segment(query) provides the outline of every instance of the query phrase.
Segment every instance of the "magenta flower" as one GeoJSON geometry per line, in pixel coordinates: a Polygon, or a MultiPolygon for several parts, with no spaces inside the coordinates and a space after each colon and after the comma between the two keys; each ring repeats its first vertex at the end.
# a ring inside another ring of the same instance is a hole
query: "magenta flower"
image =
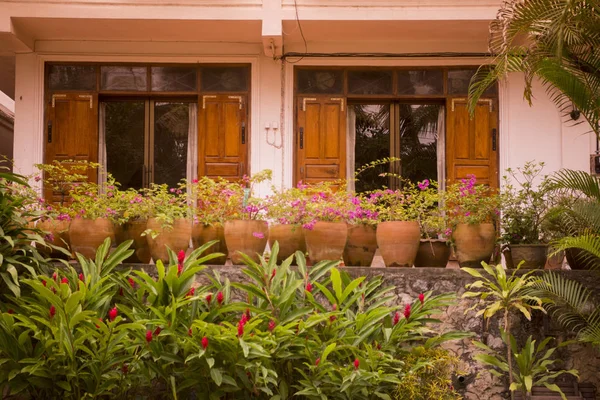
{"type": "Polygon", "coordinates": [[[430,184],[430,181],[427,179],[425,179],[425,180],[419,183],[418,184],[419,189],[423,191],[423,190],[427,189],[430,184]]]}

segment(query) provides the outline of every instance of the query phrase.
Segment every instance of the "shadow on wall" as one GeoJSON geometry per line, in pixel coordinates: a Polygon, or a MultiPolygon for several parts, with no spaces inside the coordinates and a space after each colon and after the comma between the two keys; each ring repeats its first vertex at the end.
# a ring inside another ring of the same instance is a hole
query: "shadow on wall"
{"type": "Polygon", "coordinates": [[[14,114],[0,105],[0,159],[3,159],[5,157],[12,160],[13,156],[14,123],[14,114]]]}

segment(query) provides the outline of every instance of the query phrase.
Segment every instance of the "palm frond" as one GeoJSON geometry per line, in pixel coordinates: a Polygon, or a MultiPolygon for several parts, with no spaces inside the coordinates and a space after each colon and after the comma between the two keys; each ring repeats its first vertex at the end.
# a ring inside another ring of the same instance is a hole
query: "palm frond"
{"type": "Polygon", "coordinates": [[[587,265],[589,269],[600,269],[600,236],[596,234],[584,234],[576,237],[564,237],[552,243],[552,246],[555,250],[555,254],[560,251],[571,249],[578,249],[583,250],[583,254],[578,255],[579,261],[587,265]]]}
{"type": "Polygon", "coordinates": [[[593,176],[586,172],[566,169],[564,169],[557,172],[551,179],[552,184],[558,189],[563,189],[575,192],[579,192],[590,198],[594,199],[600,203],[600,178],[593,176]]]}

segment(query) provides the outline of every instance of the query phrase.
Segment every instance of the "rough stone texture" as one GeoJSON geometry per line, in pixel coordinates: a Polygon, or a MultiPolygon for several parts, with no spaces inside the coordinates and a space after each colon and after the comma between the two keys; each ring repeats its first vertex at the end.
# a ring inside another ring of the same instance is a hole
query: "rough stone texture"
{"type": "MultiPolygon", "coordinates": [[[[475,333],[474,339],[480,340],[495,349],[503,350],[504,346],[500,336],[500,321],[496,318],[485,322],[482,317],[475,317],[475,311],[464,313],[476,300],[459,298],[465,290],[465,285],[474,281],[473,277],[457,269],[443,268],[390,268],[344,267],[353,277],[384,275],[387,284],[395,286],[396,304],[403,304],[413,301],[419,294],[431,290],[436,294],[452,292],[457,295],[456,304],[449,307],[439,318],[442,322],[440,331],[459,330],[475,333]]],[[[478,351],[472,343],[471,339],[446,343],[446,348],[456,354],[462,362],[454,382],[455,387],[469,400],[490,400],[509,399],[510,395],[501,381],[490,374],[474,361],[473,357],[478,351]]],[[[577,343],[562,349],[558,354],[564,368],[576,368],[580,374],[580,382],[590,382],[600,389],[600,352],[589,345],[577,343]]],[[[523,340],[530,334],[537,338],[552,336],[556,338],[554,345],[571,337],[552,323],[549,317],[541,313],[536,313],[530,322],[523,318],[516,317],[512,319],[513,332],[518,339],[523,340]]],[[[597,272],[583,271],[560,271],[564,276],[584,283],[600,296],[600,276],[597,272]]],[[[209,268],[233,282],[245,281],[247,277],[241,272],[242,266],[210,266],[209,268]]],[[[141,267],[151,274],[154,269],[153,265],[141,267]]],[[[198,284],[209,284],[207,279],[200,278],[198,284]]]]}

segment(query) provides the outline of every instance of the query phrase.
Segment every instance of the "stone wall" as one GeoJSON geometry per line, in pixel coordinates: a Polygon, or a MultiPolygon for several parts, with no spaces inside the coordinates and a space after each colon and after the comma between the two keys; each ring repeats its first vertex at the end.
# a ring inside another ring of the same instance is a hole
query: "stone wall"
{"type": "MultiPolygon", "coordinates": [[[[456,269],[422,268],[368,268],[346,267],[345,270],[355,277],[362,276],[385,275],[387,284],[395,286],[396,303],[401,305],[414,300],[421,292],[432,291],[437,294],[451,292],[457,294],[457,303],[450,307],[439,317],[442,321],[441,331],[458,330],[473,332],[476,339],[481,340],[493,348],[503,349],[503,345],[500,336],[498,319],[485,322],[482,317],[475,317],[475,312],[464,313],[472,304],[474,300],[459,298],[465,290],[465,285],[476,280],[468,274],[456,269]]],[[[510,398],[499,380],[495,379],[473,360],[473,356],[477,351],[469,338],[461,341],[448,343],[446,347],[457,355],[461,359],[460,380],[455,378],[455,387],[463,393],[466,399],[481,400],[493,400],[510,398]]],[[[590,382],[600,389],[600,351],[588,345],[574,344],[561,351],[559,355],[566,368],[575,368],[579,370],[581,382],[590,382]]],[[[570,338],[567,334],[554,325],[549,317],[541,313],[536,313],[530,322],[525,319],[514,318],[513,329],[516,336],[522,339],[530,334],[536,337],[554,336],[558,342],[570,338]]],[[[566,277],[584,282],[595,290],[596,294],[600,294],[600,276],[597,272],[581,271],[561,271],[566,277]]],[[[222,277],[234,282],[244,281],[246,277],[238,266],[211,266],[210,268],[218,271],[222,277]]]]}

